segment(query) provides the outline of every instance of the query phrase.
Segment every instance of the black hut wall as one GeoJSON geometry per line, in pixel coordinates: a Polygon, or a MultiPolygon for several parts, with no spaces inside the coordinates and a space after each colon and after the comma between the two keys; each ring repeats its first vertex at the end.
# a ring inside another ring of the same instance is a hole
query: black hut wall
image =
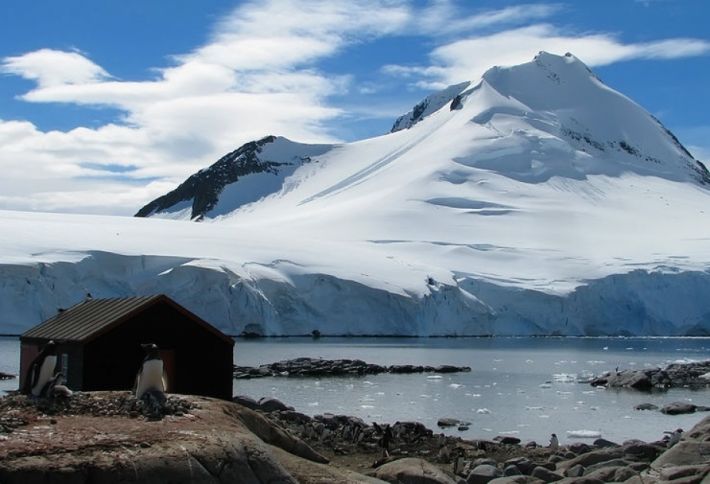
{"type": "Polygon", "coordinates": [[[204,395],[231,400],[232,388],[232,344],[226,341],[200,325],[181,312],[167,304],[157,304],[143,311],[86,344],[84,351],[84,366],[83,389],[99,390],[132,389],[135,382],[135,377],[145,355],[140,345],[144,343],[155,343],[163,350],[173,351],[174,355],[174,376],[169,389],[175,393],[204,395]]]}

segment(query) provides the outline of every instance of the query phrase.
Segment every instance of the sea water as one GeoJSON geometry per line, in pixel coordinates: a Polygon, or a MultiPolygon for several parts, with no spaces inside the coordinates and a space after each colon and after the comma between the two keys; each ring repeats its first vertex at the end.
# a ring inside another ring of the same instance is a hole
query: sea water
{"type": "MultiPolygon", "coordinates": [[[[470,422],[469,430],[461,432],[451,428],[442,432],[467,438],[492,438],[498,435],[508,435],[545,444],[553,431],[564,443],[600,435],[607,439],[620,442],[632,438],[650,441],[661,438],[664,431],[692,427],[704,414],[668,416],[656,411],[636,411],[634,405],[647,402],[660,406],[677,400],[710,406],[710,391],[681,389],[649,394],[626,390],[597,389],[579,381],[607,370],[664,366],[670,363],[710,359],[710,338],[324,338],[317,340],[298,338],[271,338],[262,340],[236,341],[235,364],[253,366],[296,357],[351,358],[384,365],[399,364],[471,366],[472,372],[452,374],[370,375],[354,377],[318,378],[275,377],[234,381],[234,393],[259,398],[265,396],[276,397],[301,412],[312,415],[326,412],[358,416],[369,422],[419,421],[438,432],[436,420],[448,417],[470,422]]],[[[15,339],[0,339],[0,371],[18,373],[20,343],[15,339]]],[[[17,380],[0,382],[0,390],[16,389],[17,380]]]]}

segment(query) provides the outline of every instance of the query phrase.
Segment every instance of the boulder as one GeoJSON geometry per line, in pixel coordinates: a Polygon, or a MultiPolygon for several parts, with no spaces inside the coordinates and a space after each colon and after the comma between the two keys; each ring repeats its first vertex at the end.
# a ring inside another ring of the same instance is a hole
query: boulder
{"type": "Polygon", "coordinates": [[[584,477],[591,479],[598,479],[605,482],[623,482],[637,475],[637,472],[627,467],[621,466],[612,466],[610,467],[604,467],[591,472],[585,473],[584,477]]]}
{"type": "Polygon", "coordinates": [[[385,464],[379,467],[375,470],[374,475],[377,478],[390,483],[405,484],[456,484],[456,482],[439,468],[422,459],[416,458],[403,458],[385,464]]]}
{"type": "Polygon", "coordinates": [[[710,417],[706,417],[690,430],[684,433],[680,441],[675,445],[661,454],[651,463],[651,467],[655,469],[660,469],[664,467],[679,466],[707,465],[710,461],[710,417]]]}
{"type": "MultiPolygon", "coordinates": [[[[557,482],[557,484],[604,484],[604,482],[598,479],[592,478],[588,478],[585,476],[580,477],[567,477],[557,482]]],[[[645,484],[651,484],[649,483],[642,483],[645,484]]]]}
{"type": "Polygon", "coordinates": [[[561,464],[565,468],[569,468],[575,465],[579,464],[587,468],[598,463],[610,461],[614,459],[621,459],[623,456],[623,450],[619,447],[611,447],[599,449],[583,454],[561,464]]]}
{"type": "Polygon", "coordinates": [[[634,442],[623,445],[624,456],[629,459],[639,461],[637,460],[651,461],[655,459],[664,449],[652,444],[650,444],[640,441],[634,441],[634,442]]]}
{"type": "Polygon", "coordinates": [[[270,397],[263,397],[258,402],[258,409],[266,412],[283,411],[294,410],[294,408],[286,405],[278,399],[270,397]]]}
{"type": "Polygon", "coordinates": [[[437,426],[444,428],[457,426],[463,423],[459,420],[454,418],[440,418],[437,422],[437,426]]]}
{"type": "Polygon", "coordinates": [[[486,484],[490,481],[498,477],[502,477],[502,472],[496,467],[492,465],[487,464],[483,464],[477,466],[471,471],[467,477],[466,484],[486,484]]]}
{"type": "Polygon", "coordinates": [[[608,448],[619,447],[619,444],[612,442],[602,438],[597,438],[599,439],[594,440],[593,445],[597,448],[608,448]]]}
{"type": "Polygon", "coordinates": [[[521,441],[519,438],[510,436],[498,436],[493,439],[493,440],[502,444],[509,445],[519,445],[521,441]]]}
{"type": "Polygon", "coordinates": [[[513,465],[509,465],[504,468],[503,472],[504,476],[509,476],[524,475],[521,471],[517,466],[513,465]]]}
{"type": "Polygon", "coordinates": [[[514,466],[520,470],[523,474],[528,475],[531,473],[535,466],[528,458],[524,457],[518,457],[505,461],[504,466],[514,466]]]}
{"type": "Polygon", "coordinates": [[[590,466],[585,469],[585,475],[589,475],[591,473],[595,472],[600,469],[611,467],[627,467],[631,465],[631,462],[627,461],[623,459],[614,459],[596,464],[590,466]]]}
{"type": "Polygon", "coordinates": [[[537,466],[531,473],[532,477],[539,479],[547,483],[551,482],[555,482],[563,479],[563,476],[552,471],[546,468],[541,466],[537,466]]]}
{"type": "Polygon", "coordinates": [[[577,464],[568,469],[564,472],[565,477],[580,477],[584,475],[585,473],[585,467],[579,464],[577,464]]]}
{"type": "Polygon", "coordinates": [[[489,484],[543,484],[542,480],[533,477],[531,476],[522,475],[518,476],[508,476],[492,479],[494,480],[489,481],[489,484]]]}
{"type": "Polygon", "coordinates": [[[703,478],[710,473],[710,465],[704,465],[675,466],[665,467],[660,470],[660,475],[663,480],[670,481],[675,481],[681,479],[688,480],[689,477],[690,480],[697,479],[697,482],[701,482],[703,478]]]}
{"type": "Polygon", "coordinates": [[[669,404],[665,405],[661,408],[661,412],[665,414],[672,415],[687,414],[696,412],[697,406],[686,402],[674,402],[669,404]]]}
{"type": "Polygon", "coordinates": [[[659,408],[658,406],[650,403],[641,403],[643,404],[639,404],[634,407],[635,410],[643,411],[658,410],[659,408]]]}
{"type": "Polygon", "coordinates": [[[581,442],[577,442],[570,444],[568,447],[569,451],[573,452],[574,454],[579,455],[590,451],[593,449],[588,444],[581,442]]]}
{"type": "Polygon", "coordinates": [[[256,400],[248,396],[241,395],[237,395],[233,397],[233,402],[246,407],[253,410],[258,409],[259,405],[256,400]]]}

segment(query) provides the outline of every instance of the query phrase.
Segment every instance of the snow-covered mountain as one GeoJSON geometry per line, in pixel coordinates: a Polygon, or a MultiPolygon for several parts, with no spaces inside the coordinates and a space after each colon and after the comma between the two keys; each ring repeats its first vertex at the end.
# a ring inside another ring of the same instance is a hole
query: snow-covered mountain
{"type": "Polygon", "coordinates": [[[259,140],[247,143],[238,149],[227,154],[208,168],[200,171],[190,177],[176,189],[148,204],[139,210],[136,216],[141,217],[152,216],[166,218],[200,220],[206,216],[215,217],[229,212],[240,206],[257,201],[264,196],[280,189],[285,179],[304,163],[310,162],[310,157],[327,151],[331,145],[308,145],[292,142],[282,137],[269,136],[259,140]]]}
{"type": "Polygon", "coordinates": [[[459,84],[429,97],[395,123],[391,134],[342,145],[304,145],[273,136],[245,145],[189,179],[179,187],[140,210],[141,219],[0,213],[8,234],[0,238],[0,328],[23,328],[89,292],[97,296],[165,292],[232,334],[248,328],[270,334],[305,334],[316,328],[326,334],[710,334],[710,174],[661,123],[628,98],[606,86],[575,56],[540,53],[533,61],[517,66],[491,69],[478,81],[459,84]]]}

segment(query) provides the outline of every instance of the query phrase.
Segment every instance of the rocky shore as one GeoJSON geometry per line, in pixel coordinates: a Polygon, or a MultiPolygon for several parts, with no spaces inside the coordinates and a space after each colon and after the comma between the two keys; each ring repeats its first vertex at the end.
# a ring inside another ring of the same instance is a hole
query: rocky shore
{"type": "Polygon", "coordinates": [[[381,459],[380,444],[384,426],[367,423],[356,417],[328,414],[309,416],[287,408],[263,413],[269,420],[292,433],[329,458],[333,464],[343,466],[389,482],[408,483],[441,483],[502,484],[507,483],[578,482],[582,484],[594,484],[604,482],[629,482],[636,484],[655,482],[674,482],[678,484],[700,483],[710,471],[710,417],[706,418],[674,444],[668,437],[649,443],[637,440],[615,443],[599,438],[590,445],[580,442],[554,449],[533,442],[521,443],[520,439],[503,436],[490,440],[466,440],[434,432],[418,422],[398,422],[391,426],[393,439],[390,451],[392,457],[381,459]]]}
{"type": "Polygon", "coordinates": [[[16,378],[16,376],[15,375],[2,372],[0,372],[0,380],[7,380],[16,378]]]}
{"type": "Polygon", "coordinates": [[[366,375],[386,373],[406,374],[410,373],[444,373],[467,372],[471,371],[471,367],[460,367],[448,365],[431,366],[413,365],[393,365],[387,366],[368,363],[361,360],[342,359],[332,360],[313,358],[297,358],[263,365],[258,367],[240,366],[234,366],[234,379],[243,379],[285,376],[312,377],[343,376],[352,375],[366,375]]]}
{"type": "Polygon", "coordinates": [[[605,482],[699,484],[710,474],[710,416],[677,438],[645,443],[637,440],[615,443],[599,439],[590,444],[580,442],[554,449],[531,442],[522,443],[517,439],[467,440],[438,433],[417,422],[397,422],[389,428],[349,416],[326,414],[311,417],[269,397],[258,401],[243,396],[234,403],[204,397],[169,395],[165,410],[160,419],[149,418],[129,392],[79,392],[67,401],[30,400],[23,396],[0,397],[0,482],[6,484],[38,482],[52,483],[121,482],[157,483],[164,482],[218,483],[235,482],[260,483],[351,483],[372,482],[442,484],[574,483],[593,484],[605,482]],[[390,434],[389,457],[383,457],[381,446],[384,433],[390,434]]]}
{"type": "Polygon", "coordinates": [[[604,386],[608,388],[627,388],[641,391],[664,390],[671,388],[686,388],[697,389],[710,388],[710,360],[701,362],[679,363],[671,364],[664,368],[640,369],[628,369],[619,371],[607,372],[589,382],[593,386],[604,386]]]}

